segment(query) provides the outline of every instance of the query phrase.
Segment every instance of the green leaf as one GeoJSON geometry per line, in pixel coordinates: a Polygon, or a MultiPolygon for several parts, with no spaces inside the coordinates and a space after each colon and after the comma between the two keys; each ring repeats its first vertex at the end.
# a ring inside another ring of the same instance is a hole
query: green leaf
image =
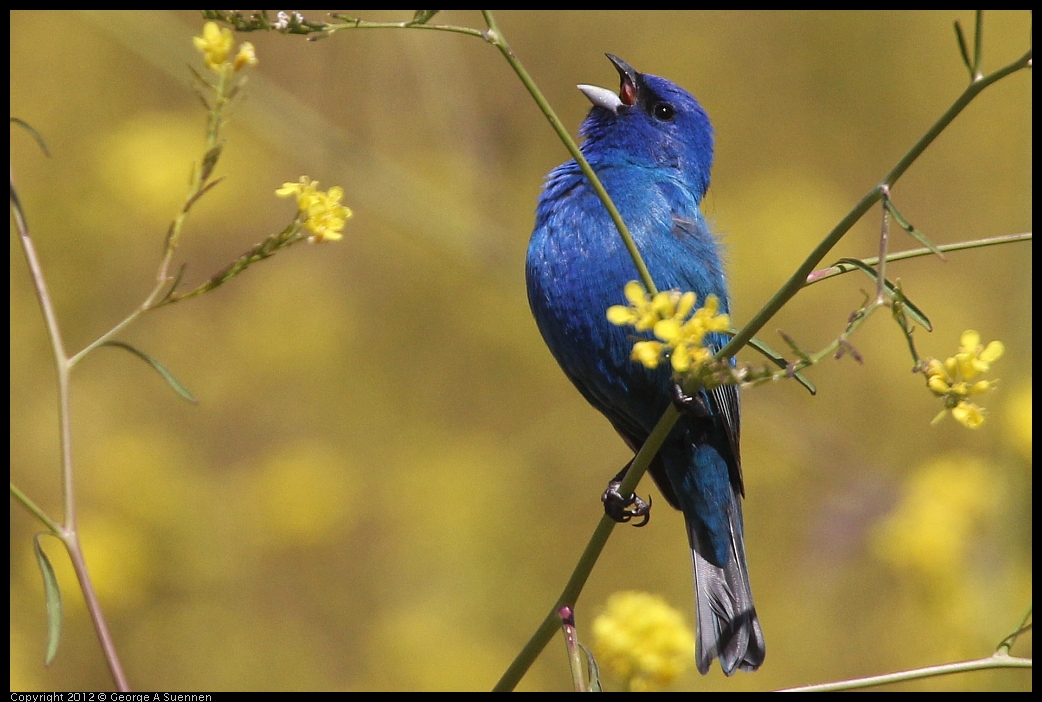
{"type": "MultiPolygon", "coordinates": [[[[886,288],[892,297],[899,299],[904,305],[904,311],[916,322],[929,331],[933,330],[932,324],[925,314],[904,295],[894,284],[888,280],[884,282],[886,288]]],[[[864,272],[874,280],[878,280],[878,275],[875,269],[858,259],[848,258],[842,258],[832,265],[846,264],[850,265],[864,272]]]]}
{"type": "MultiPolygon", "coordinates": [[[[758,351],[774,363],[780,368],[785,368],[789,365],[787,360],[781,355],[760,339],[754,337],[748,344],[758,351]]],[[[798,382],[806,388],[811,395],[816,395],[816,386],[800,371],[796,371],[793,376],[798,382]]]]}
{"type": "Polygon", "coordinates": [[[155,308],[170,302],[176,301],[175,294],[186,271],[187,264],[182,263],[172,283],[163,298],[152,306],[155,308]]]}
{"type": "Polygon", "coordinates": [[[208,180],[214,169],[220,157],[223,147],[223,143],[216,145],[207,151],[204,155],[201,168],[199,181],[204,183],[208,180]]]}
{"type": "Polygon", "coordinates": [[[437,14],[441,10],[416,10],[412,19],[409,23],[413,25],[420,24],[425,24],[437,14]]]}
{"type": "Polygon", "coordinates": [[[167,382],[177,393],[190,402],[197,403],[198,401],[162,364],[148,355],[132,346],[124,342],[116,341],[107,341],[102,346],[112,346],[122,348],[130,352],[143,360],[152,366],[167,382]]]}
{"type": "Polygon", "coordinates": [[[779,334],[794,353],[802,360],[811,364],[812,360],[811,357],[787,334],[783,330],[778,330],[779,334]]]}
{"type": "Polygon", "coordinates": [[[40,532],[34,536],[34,549],[43,578],[48,625],[48,632],[45,665],[49,666],[55,659],[60,638],[62,619],[61,596],[56,576],[50,561],[40,545],[40,536],[53,535],[48,532],[40,532]]]}
{"type": "Polygon", "coordinates": [[[192,197],[186,202],[185,207],[183,211],[187,212],[199,199],[213,188],[224,180],[228,176],[220,176],[209,182],[204,186],[192,197]]]}
{"type": "Polygon", "coordinates": [[[886,208],[894,218],[896,222],[914,238],[942,260],[947,262],[947,257],[920,231],[915,228],[895,207],[892,200],[888,198],[885,202],[886,208]]]}
{"type": "Polygon", "coordinates": [[[970,73],[971,79],[973,78],[974,69],[969,56],[968,48],[960,22],[956,19],[954,25],[961,56],[966,67],[970,73]]]}
{"type": "Polygon", "coordinates": [[[587,672],[589,683],[589,692],[603,692],[599,676],[599,669],[593,654],[585,645],[577,641],[578,646],[583,650],[587,663],[587,672]]]}
{"type": "Polygon", "coordinates": [[[863,358],[856,348],[846,339],[840,339],[838,343],[838,348],[834,358],[837,360],[841,359],[845,355],[849,353],[859,364],[863,365],[863,358]]]}
{"type": "Polygon", "coordinates": [[[200,86],[196,86],[196,94],[202,98],[207,107],[207,111],[210,111],[209,103],[202,96],[202,91],[200,91],[200,87],[206,91],[204,92],[211,92],[215,90],[215,86],[210,83],[194,68],[190,65],[187,66],[199,85],[200,86]]]}

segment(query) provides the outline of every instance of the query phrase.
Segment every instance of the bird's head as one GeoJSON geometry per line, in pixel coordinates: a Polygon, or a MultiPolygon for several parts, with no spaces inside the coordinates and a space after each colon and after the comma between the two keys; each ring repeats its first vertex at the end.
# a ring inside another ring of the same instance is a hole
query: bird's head
{"type": "Polygon", "coordinates": [[[587,158],[602,165],[624,164],[653,169],[675,169],[699,201],[708,188],[713,156],[713,130],[706,112],[692,95],[673,82],[657,76],[638,73],[618,57],[606,54],[621,75],[619,94],[604,88],[588,85],[577,86],[594,105],[580,128],[580,134],[586,138],[582,149],[587,158]]]}

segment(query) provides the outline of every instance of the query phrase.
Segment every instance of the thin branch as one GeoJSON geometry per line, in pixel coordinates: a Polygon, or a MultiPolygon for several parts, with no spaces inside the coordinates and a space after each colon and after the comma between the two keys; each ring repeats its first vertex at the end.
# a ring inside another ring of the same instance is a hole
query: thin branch
{"type": "MultiPolygon", "coordinates": [[[[70,556],[106,660],[118,689],[125,692],[130,689],[83,558],[77,532],[76,507],[74,492],[70,406],[70,375],[72,364],[66,356],[57,319],[43,273],[15,187],[12,169],[11,176],[11,205],[22,248],[45,320],[58,376],[59,415],[62,468],[62,484],[64,508],[64,522],[55,533],[62,541],[70,556]]],[[[39,518],[41,512],[33,511],[39,518]]]]}
{"type": "MultiPolygon", "coordinates": [[[[969,250],[991,246],[1032,240],[1032,232],[1025,232],[940,245],[935,248],[943,252],[969,250]]],[[[806,283],[808,285],[833,277],[857,270],[855,266],[843,262],[829,267],[815,271],[808,276],[806,283]]],[[[919,248],[893,253],[888,253],[886,257],[887,262],[891,262],[925,256],[934,255],[934,252],[927,248],[919,248]]],[[[860,260],[867,265],[874,266],[880,260],[876,257],[868,257],[860,260]]]]}
{"type": "Polygon", "coordinates": [[[56,536],[61,533],[61,526],[56,522],[39,507],[12,482],[10,484],[10,494],[30,512],[34,515],[56,536]]]}
{"type": "Polygon", "coordinates": [[[1030,48],[1023,56],[989,75],[973,81],[936,122],[909,150],[885,176],[880,184],[867,193],[816,247],[782,287],[716,355],[717,359],[730,358],[751,339],[804,285],[808,277],[827,254],[882,196],[881,186],[892,187],[923,152],[952,121],[986,88],[1005,77],[1031,65],[1032,51],[1030,48]]]}
{"type": "MultiPolygon", "coordinates": [[[[730,358],[741,348],[803,287],[814,268],[839,241],[882,197],[882,186],[891,187],[933,141],[983,89],[1004,77],[1030,65],[1031,55],[1030,49],[1023,57],[984,78],[973,82],[932,127],[913,145],[884,178],[881,184],[866,194],[817,246],[782,287],[754,317],[714,356],[718,359],[730,358]]],[[[573,606],[615,523],[605,515],[600,521],[566,587],[539,627],[493,689],[497,691],[512,690],[556,631],[559,623],[557,612],[561,606],[573,606]]],[[[679,412],[670,404],[630,465],[619,491],[624,496],[632,493],[664,440],[679,418],[679,412]]],[[[509,62],[512,55],[504,50],[509,62]]]]}
{"type": "Polygon", "coordinates": [[[882,222],[880,230],[877,278],[877,290],[876,303],[884,303],[886,299],[886,272],[887,254],[889,242],[889,212],[887,205],[890,195],[888,186],[882,186],[881,189],[883,197],[882,218],[882,222]]]}
{"type": "MultiPolygon", "coordinates": [[[[417,24],[409,21],[399,22],[370,22],[356,18],[337,15],[332,16],[345,21],[342,25],[329,24],[325,25],[329,32],[351,29],[422,29],[460,33],[480,38],[498,49],[519,78],[577,164],[589,181],[595,192],[608,211],[633,261],[642,284],[650,294],[657,294],[657,289],[642,257],[621,215],[596,174],[583,155],[579,147],[513,51],[497,24],[494,16],[490,10],[481,10],[487,25],[487,30],[450,25],[417,24]]],[[[233,23],[231,19],[221,18],[233,23]]]]}
{"type": "Polygon", "coordinates": [[[868,688],[883,685],[972,671],[1000,668],[1032,668],[1032,660],[1013,657],[1003,654],[995,654],[986,658],[970,661],[926,667],[894,673],[823,684],[804,686],[780,690],[786,692],[806,692],[837,691],[868,688]]]}

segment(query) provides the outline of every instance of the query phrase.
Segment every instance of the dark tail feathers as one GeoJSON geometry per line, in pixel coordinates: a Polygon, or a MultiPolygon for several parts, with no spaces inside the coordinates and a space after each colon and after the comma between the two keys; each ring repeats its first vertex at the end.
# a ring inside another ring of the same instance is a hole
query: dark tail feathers
{"type": "Polygon", "coordinates": [[[737,668],[751,673],[759,668],[765,657],[765,643],[753,602],[747,573],[740,507],[736,504],[737,509],[730,515],[731,529],[731,557],[724,568],[717,567],[702,555],[713,553],[708,543],[703,544],[689,520],[688,527],[694,570],[697,624],[698,628],[695,651],[697,668],[702,675],[706,674],[714,658],[719,658],[724,673],[730,677],[737,668]]]}

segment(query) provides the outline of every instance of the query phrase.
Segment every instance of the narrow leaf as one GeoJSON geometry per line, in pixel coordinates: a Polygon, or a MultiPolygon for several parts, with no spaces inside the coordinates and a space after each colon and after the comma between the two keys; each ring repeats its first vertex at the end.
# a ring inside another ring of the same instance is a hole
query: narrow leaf
{"type": "Polygon", "coordinates": [[[779,334],[794,353],[802,360],[809,363],[813,361],[808,354],[787,334],[783,330],[778,330],[779,334]]]}
{"type": "Polygon", "coordinates": [[[939,248],[935,245],[920,231],[910,225],[906,230],[910,235],[922,244],[943,261],[947,261],[947,258],[939,248]]]}
{"type": "MultiPolygon", "coordinates": [[[[788,361],[763,341],[754,337],[748,344],[774,363],[780,368],[786,368],[788,365],[788,361]]],[[[811,395],[816,395],[816,388],[801,371],[795,371],[793,377],[803,386],[808,390],[811,395]]]]}
{"type": "Polygon", "coordinates": [[[971,80],[976,79],[979,75],[981,63],[983,35],[983,10],[979,9],[975,11],[975,22],[974,53],[973,66],[971,80]]]}
{"type": "Polygon", "coordinates": [[[969,56],[968,48],[960,22],[956,19],[954,25],[961,56],[966,67],[969,72],[972,80],[974,69],[969,56]]]}
{"type": "Polygon", "coordinates": [[[163,298],[158,302],[153,305],[153,309],[177,300],[176,292],[183,278],[187,267],[187,263],[182,263],[172,283],[163,298]]]}
{"type": "Polygon", "coordinates": [[[603,692],[599,676],[599,669],[593,653],[584,645],[577,641],[578,646],[583,650],[587,663],[587,675],[589,682],[589,692],[603,692]]]}
{"type": "Polygon", "coordinates": [[[902,228],[906,230],[909,234],[942,260],[947,262],[947,257],[920,231],[915,228],[896,208],[893,204],[892,200],[887,199],[885,203],[887,209],[902,228]]]}
{"type": "Polygon", "coordinates": [[[204,155],[201,168],[199,181],[204,183],[208,180],[220,157],[223,147],[223,143],[214,146],[204,155]]]}
{"type": "Polygon", "coordinates": [[[190,402],[197,403],[198,401],[162,364],[147,354],[124,342],[116,341],[107,341],[102,346],[112,346],[122,348],[130,352],[143,360],[152,366],[167,382],[177,393],[190,402]]]}
{"type": "Polygon", "coordinates": [[[898,286],[895,292],[894,299],[892,306],[892,316],[899,325],[906,340],[913,359],[918,365],[921,361],[919,355],[916,349],[913,335],[914,329],[908,323],[906,309],[907,303],[904,297],[902,288],[898,286]]]}
{"type": "MultiPolygon", "coordinates": [[[[905,312],[916,322],[929,331],[933,330],[932,324],[925,314],[901,292],[894,284],[887,280],[885,285],[889,293],[895,298],[899,298],[905,307],[905,312]]],[[[842,258],[832,265],[849,264],[869,275],[873,280],[877,280],[877,272],[870,266],[859,259],[847,258],[842,258]]]]}
{"type": "Polygon", "coordinates": [[[183,211],[187,212],[199,199],[213,188],[224,180],[228,176],[221,176],[209,182],[187,201],[183,211]]]}
{"type": "MultiPolygon", "coordinates": [[[[216,90],[215,86],[210,83],[194,68],[190,65],[187,65],[188,69],[193,75],[199,84],[203,88],[208,92],[212,92],[216,90]]],[[[197,94],[202,94],[197,91],[197,94]]]]}
{"type": "Polygon", "coordinates": [[[863,365],[863,359],[861,355],[853,345],[845,339],[841,339],[839,342],[839,347],[835,355],[837,360],[843,357],[848,352],[859,364],[863,365]]]}
{"type": "Polygon", "coordinates": [[[850,265],[866,273],[875,281],[877,278],[877,273],[875,269],[861,260],[854,258],[840,258],[834,265],[838,265],[843,264],[850,265]]]}
{"type": "Polygon", "coordinates": [[[416,10],[412,19],[409,23],[413,25],[420,24],[425,24],[437,14],[441,10],[416,10]]]}
{"type": "Polygon", "coordinates": [[[40,543],[40,536],[50,535],[49,532],[40,532],[34,536],[34,549],[43,578],[48,625],[48,632],[45,665],[49,666],[54,660],[56,656],[61,632],[62,618],[61,595],[56,576],[52,566],[40,543]]]}

